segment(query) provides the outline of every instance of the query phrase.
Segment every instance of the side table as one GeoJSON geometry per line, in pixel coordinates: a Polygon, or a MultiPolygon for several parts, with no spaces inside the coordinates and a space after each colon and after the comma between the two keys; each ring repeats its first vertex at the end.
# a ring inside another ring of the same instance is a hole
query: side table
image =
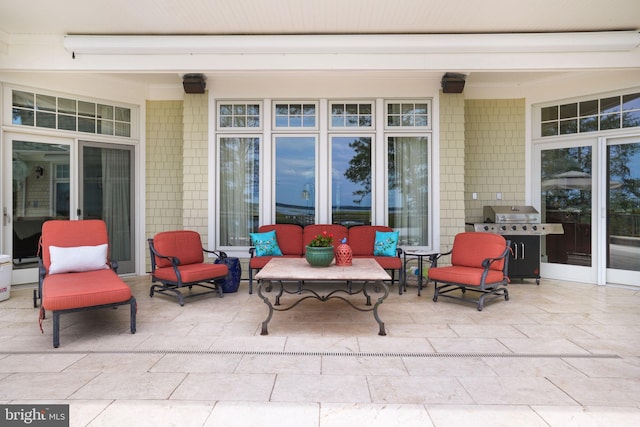
{"type": "Polygon", "coordinates": [[[404,288],[406,291],[407,271],[407,261],[408,263],[407,257],[416,258],[418,259],[418,296],[420,296],[424,278],[423,275],[423,263],[425,258],[429,258],[436,253],[432,252],[422,251],[417,250],[413,251],[409,249],[405,249],[403,252],[403,256],[404,282],[400,287],[400,289],[404,288]]]}

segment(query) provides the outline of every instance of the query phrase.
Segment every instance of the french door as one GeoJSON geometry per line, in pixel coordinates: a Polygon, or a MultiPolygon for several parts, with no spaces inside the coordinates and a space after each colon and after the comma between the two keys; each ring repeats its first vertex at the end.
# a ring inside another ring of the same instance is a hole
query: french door
{"type": "Polygon", "coordinates": [[[605,226],[602,228],[601,239],[604,243],[602,247],[604,262],[606,269],[605,279],[607,283],[616,283],[640,286],[640,136],[631,138],[603,139],[602,144],[606,161],[605,173],[606,179],[602,186],[605,206],[604,215],[605,226]]]}
{"type": "Polygon", "coordinates": [[[3,251],[11,254],[13,265],[12,283],[17,284],[38,282],[38,246],[42,225],[46,221],[52,219],[79,219],[98,218],[106,221],[109,233],[112,259],[118,260],[120,274],[134,272],[133,205],[133,147],[85,142],[79,142],[74,139],[7,133],[3,150],[4,165],[2,209],[3,213],[3,251]]]}
{"type": "Polygon", "coordinates": [[[603,284],[608,283],[638,286],[640,282],[640,137],[630,138],[601,138],[539,145],[536,151],[534,171],[539,172],[538,191],[543,222],[563,224],[563,235],[549,235],[542,238],[543,273],[549,277],[603,284]]]}

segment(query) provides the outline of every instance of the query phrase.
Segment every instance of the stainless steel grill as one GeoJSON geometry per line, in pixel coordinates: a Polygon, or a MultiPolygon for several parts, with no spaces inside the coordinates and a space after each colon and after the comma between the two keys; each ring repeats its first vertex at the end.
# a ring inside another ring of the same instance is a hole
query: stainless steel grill
{"type": "Polygon", "coordinates": [[[541,217],[538,211],[533,206],[484,206],[483,211],[484,222],[473,224],[475,232],[488,232],[502,235],[510,242],[511,248],[508,269],[509,278],[535,278],[538,285],[540,281],[541,244],[540,240],[541,235],[555,234],[564,234],[563,224],[547,223],[540,223],[541,217]]]}
{"type": "Polygon", "coordinates": [[[540,214],[533,206],[485,206],[483,210],[484,223],[474,223],[474,230],[480,232],[489,232],[504,235],[533,235],[564,234],[562,224],[546,223],[547,224],[540,223],[540,214]]]}

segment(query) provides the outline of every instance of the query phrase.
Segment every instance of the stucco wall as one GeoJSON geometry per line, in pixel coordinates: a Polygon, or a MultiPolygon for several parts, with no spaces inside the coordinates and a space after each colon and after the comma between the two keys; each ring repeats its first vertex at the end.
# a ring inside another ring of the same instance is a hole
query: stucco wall
{"type": "Polygon", "coordinates": [[[524,204],[525,197],[525,99],[481,99],[479,100],[465,100],[465,159],[464,184],[465,216],[467,222],[483,222],[483,205],[505,205],[524,204]],[[496,193],[502,193],[502,200],[497,200],[496,193]],[[472,197],[474,191],[479,196],[475,201],[472,197]]]}
{"type": "MultiPolygon", "coordinates": [[[[463,94],[441,94],[440,99],[440,193],[440,247],[435,250],[447,251],[451,248],[454,236],[458,233],[464,231],[464,190],[465,146],[465,100],[463,94]]],[[[438,229],[433,231],[438,234],[438,229]]]]}
{"type": "MultiPolygon", "coordinates": [[[[153,237],[157,232],[182,228],[183,208],[183,101],[146,101],[146,157],[145,161],[146,173],[146,186],[145,190],[146,204],[146,238],[153,237]]],[[[149,271],[149,256],[146,250],[146,266],[149,271]]]]}

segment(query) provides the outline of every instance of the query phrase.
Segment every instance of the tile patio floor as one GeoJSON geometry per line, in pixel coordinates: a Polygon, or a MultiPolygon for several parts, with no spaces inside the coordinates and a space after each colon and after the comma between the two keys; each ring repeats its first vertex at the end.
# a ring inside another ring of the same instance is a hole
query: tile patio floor
{"type": "Polygon", "coordinates": [[[291,311],[275,313],[267,336],[260,336],[260,327],[268,310],[256,294],[250,295],[244,280],[238,293],[188,300],[184,307],[161,295],[148,297],[149,277],[127,279],[138,301],[137,334],[129,334],[127,307],[62,315],[60,348],[53,350],[51,315],[44,321],[44,335],[38,328],[38,310],[32,307],[32,285],[13,286],[10,299],[0,303],[0,403],[69,403],[72,426],[349,426],[599,426],[640,426],[640,290],[597,286],[543,279],[540,287],[529,281],[510,284],[511,300],[489,303],[481,313],[473,306],[442,299],[435,303],[431,300],[432,284],[419,298],[414,287],[400,297],[395,287],[378,311],[386,326],[388,336],[377,336],[378,326],[371,314],[358,312],[341,301],[305,301],[291,311]]]}

